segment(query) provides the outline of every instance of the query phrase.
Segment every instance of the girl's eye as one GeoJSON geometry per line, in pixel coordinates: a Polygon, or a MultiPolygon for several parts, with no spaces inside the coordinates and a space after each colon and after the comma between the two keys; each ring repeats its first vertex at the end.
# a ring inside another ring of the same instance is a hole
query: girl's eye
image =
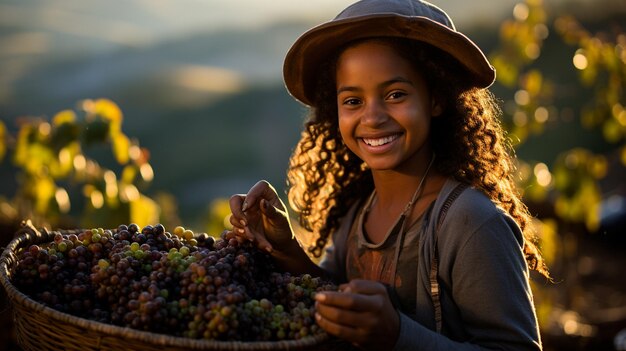
{"type": "Polygon", "coordinates": [[[406,93],[399,91],[393,91],[395,92],[391,92],[388,96],[388,98],[394,100],[394,99],[398,99],[406,95],[406,93]]]}
{"type": "Polygon", "coordinates": [[[356,105],[360,104],[360,100],[356,98],[348,98],[343,100],[343,105],[356,105]]]}

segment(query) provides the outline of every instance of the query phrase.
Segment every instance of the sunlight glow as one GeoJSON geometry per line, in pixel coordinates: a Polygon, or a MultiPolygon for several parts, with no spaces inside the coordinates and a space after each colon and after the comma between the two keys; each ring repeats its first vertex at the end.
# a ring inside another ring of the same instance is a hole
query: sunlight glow
{"type": "Polygon", "coordinates": [[[62,165],[69,164],[71,161],[71,154],[68,148],[64,148],[59,152],[58,159],[59,157],[59,161],[62,165]]]}
{"type": "Polygon", "coordinates": [[[124,186],[122,191],[120,193],[120,197],[123,202],[131,202],[136,200],[140,198],[140,194],[138,190],[134,185],[130,184],[124,186]]]}
{"type": "Polygon", "coordinates": [[[139,146],[137,145],[132,145],[129,149],[129,157],[133,160],[138,160],[141,155],[141,150],[139,146]]]}
{"type": "Polygon", "coordinates": [[[186,65],[176,68],[172,73],[172,81],[177,85],[183,88],[195,91],[210,93],[235,93],[243,90],[243,77],[235,71],[216,67],[197,65],[186,65]]]}
{"type": "Polygon", "coordinates": [[[104,204],[104,199],[103,195],[100,191],[96,190],[93,190],[90,195],[90,198],[92,206],[96,209],[97,209],[101,208],[104,204]]]}
{"type": "Polygon", "coordinates": [[[519,90],[515,93],[514,98],[515,102],[519,105],[524,106],[530,103],[530,96],[527,90],[519,90]]]}
{"type": "Polygon", "coordinates": [[[588,61],[582,50],[578,49],[576,53],[573,58],[573,63],[576,69],[583,70],[588,67],[588,61]]]}
{"type": "Polygon", "coordinates": [[[597,328],[591,325],[580,322],[580,318],[579,314],[573,311],[565,311],[560,315],[559,319],[559,323],[562,327],[565,334],[589,337],[595,335],[597,328]]]}
{"type": "Polygon", "coordinates": [[[526,125],[528,121],[528,117],[526,113],[523,111],[518,111],[514,113],[513,117],[513,121],[516,126],[522,127],[526,125]]]}
{"type": "Polygon", "coordinates": [[[540,47],[535,43],[530,43],[525,47],[524,51],[527,57],[534,60],[538,58],[540,54],[540,47]]]}
{"type": "Polygon", "coordinates": [[[537,163],[539,164],[536,164],[533,171],[537,180],[537,182],[540,186],[544,187],[549,186],[552,180],[552,176],[546,164],[542,163],[537,163]]]}
{"type": "Polygon", "coordinates": [[[140,173],[142,177],[145,181],[152,181],[154,177],[154,173],[152,168],[149,164],[145,163],[140,166],[140,173]]]}
{"type": "Polygon", "coordinates": [[[58,205],[59,209],[61,213],[68,213],[70,209],[70,201],[69,196],[66,190],[62,188],[58,188],[55,193],[55,199],[58,205]]]}
{"type": "Polygon", "coordinates": [[[51,126],[49,123],[45,122],[39,124],[38,129],[39,133],[44,136],[48,136],[50,134],[51,130],[51,126]]]}
{"type": "Polygon", "coordinates": [[[513,15],[517,21],[524,21],[528,18],[529,14],[529,10],[528,6],[524,3],[519,3],[517,4],[516,4],[513,10],[513,15]]]}
{"type": "Polygon", "coordinates": [[[104,178],[106,185],[106,189],[105,189],[107,197],[112,198],[116,197],[118,192],[118,189],[116,176],[114,172],[110,170],[107,170],[104,174],[104,178]]]}
{"type": "Polygon", "coordinates": [[[547,38],[549,34],[549,30],[547,26],[545,24],[541,23],[538,24],[533,27],[535,34],[541,39],[545,39],[547,38]]]}
{"type": "Polygon", "coordinates": [[[110,170],[107,170],[104,174],[104,178],[105,182],[109,183],[110,182],[115,182],[116,180],[116,176],[114,172],[110,170]]]}
{"type": "Polygon", "coordinates": [[[549,113],[547,108],[543,107],[538,107],[535,111],[534,117],[536,121],[540,123],[544,123],[548,120],[549,116],[549,113]]]}
{"type": "Polygon", "coordinates": [[[79,172],[85,169],[86,167],[86,160],[84,156],[82,155],[76,155],[74,158],[73,165],[74,163],[74,168],[79,172]]]}

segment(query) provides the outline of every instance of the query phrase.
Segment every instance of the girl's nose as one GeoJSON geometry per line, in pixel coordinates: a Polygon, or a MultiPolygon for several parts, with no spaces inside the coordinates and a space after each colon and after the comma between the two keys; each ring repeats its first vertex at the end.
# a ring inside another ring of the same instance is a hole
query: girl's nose
{"type": "Polygon", "coordinates": [[[367,126],[374,127],[378,126],[384,123],[388,118],[387,112],[384,105],[385,104],[378,100],[370,100],[366,105],[366,107],[363,111],[361,118],[361,123],[367,126]]]}

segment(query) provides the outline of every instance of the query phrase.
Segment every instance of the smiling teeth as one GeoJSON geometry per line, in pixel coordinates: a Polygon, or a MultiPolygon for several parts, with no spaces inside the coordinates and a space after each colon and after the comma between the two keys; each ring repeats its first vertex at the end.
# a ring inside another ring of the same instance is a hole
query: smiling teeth
{"type": "Polygon", "coordinates": [[[391,135],[393,136],[389,136],[377,139],[369,139],[363,138],[363,140],[367,145],[372,146],[380,146],[388,143],[398,138],[398,135],[391,135]]]}

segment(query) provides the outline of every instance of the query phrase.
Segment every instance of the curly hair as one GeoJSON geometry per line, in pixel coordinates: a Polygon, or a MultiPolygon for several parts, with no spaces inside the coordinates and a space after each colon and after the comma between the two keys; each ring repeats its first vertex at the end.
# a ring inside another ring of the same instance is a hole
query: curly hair
{"type": "MultiPolygon", "coordinates": [[[[502,128],[499,119],[501,112],[498,101],[489,90],[475,88],[458,62],[446,53],[425,43],[397,38],[375,38],[390,45],[424,75],[433,95],[445,107],[442,115],[431,120],[431,140],[449,140],[445,143],[433,143],[432,147],[437,156],[434,166],[443,174],[470,185],[480,190],[515,220],[524,234],[524,251],[529,267],[548,277],[549,273],[537,246],[537,238],[531,226],[532,217],[523,202],[514,182],[514,154],[513,149],[502,128]]],[[[320,257],[331,233],[339,227],[339,221],[358,199],[351,194],[369,194],[374,186],[371,172],[358,157],[344,145],[339,134],[335,83],[336,61],[342,51],[358,42],[352,42],[338,50],[319,71],[314,107],[306,120],[301,138],[291,156],[287,175],[289,204],[296,213],[301,226],[316,235],[315,243],[308,250],[316,257],[320,257]]]]}

